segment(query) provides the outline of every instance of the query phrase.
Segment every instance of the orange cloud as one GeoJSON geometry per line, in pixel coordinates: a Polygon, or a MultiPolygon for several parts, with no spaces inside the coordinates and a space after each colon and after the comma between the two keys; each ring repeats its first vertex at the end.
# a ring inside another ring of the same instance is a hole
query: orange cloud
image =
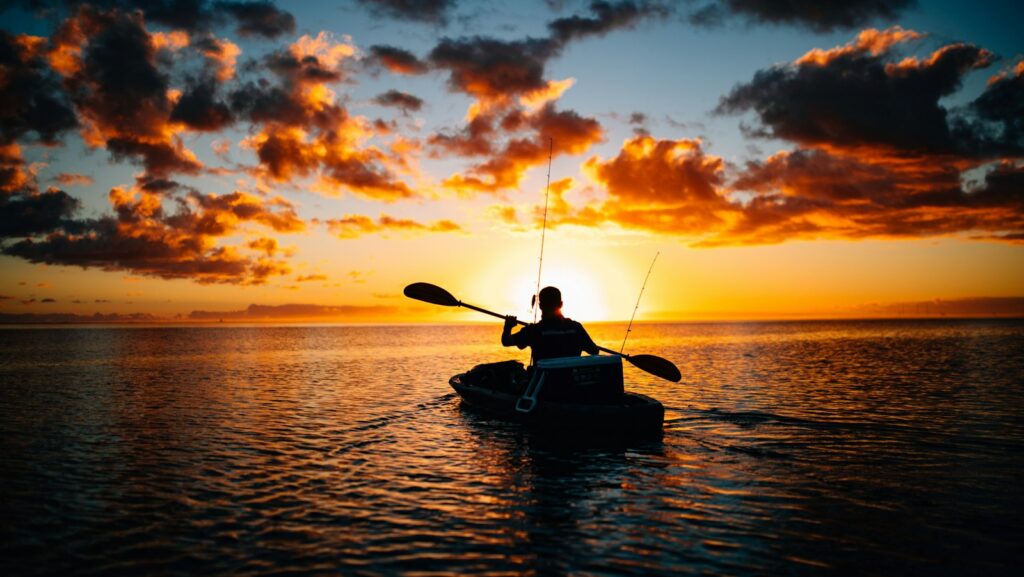
{"type": "Polygon", "coordinates": [[[324,281],[329,280],[327,276],[323,274],[311,274],[309,275],[304,275],[296,277],[296,282],[305,282],[324,281]]]}
{"type": "Polygon", "coordinates": [[[150,38],[154,51],[165,50],[176,51],[188,46],[191,41],[187,32],[180,30],[175,30],[168,32],[155,32],[150,35],[150,38]]]}
{"type": "Polygon", "coordinates": [[[797,65],[807,65],[824,66],[841,57],[864,53],[877,56],[888,51],[895,45],[923,38],[926,35],[910,30],[906,30],[899,26],[894,26],[882,31],[872,28],[864,30],[851,42],[845,45],[825,50],[814,48],[793,63],[797,65]]]}
{"type": "Polygon", "coordinates": [[[704,154],[700,140],[657,140],[649,136],[641,135],[626,141],[616,158],[606,161],[596,157],[591,158],[583,165],[587,174],[606,187],[609,193],[614,197],[656,205],[675,205],[679,204],[720,206],[724,201],[715,188],[722,183],[723,162],[721,158],[704,154]]]}
{"type": "Polygon", "coordinates": [[[218,81],[225,82],[235,77],[237,60],[241,53],[240,47],[229,40],[210,37],[202,45],[201,50],[205,57],[213,64],[216,71],[215,75],[218,81]]]}
{"type": "Polygon", "coordinates": [[[178,49],[188,44],[189,38],[185,32],[151,33],[146,29],[142,13],[101,12],[84,5],[76,13],[62,24],[54,35],[50,52],[50,64],[64,76],[64,84],[72,95],[85,142],[91,147],[106,147],[115,159],[139,159],[148,172],[155,175],[165,175],[173,172],[196,173],[203,167],[196,156],[184,146],[178,135],[181,129],[168,121],[175,102],[168,96],[173,93],[160,69],[155,56],[160,49],[178,49]],[[120,72],[127,69],[135,71],[131,75],[120,72]]]}
{"type": "Polygon", "coordinates": [[[74,173],[60,173],[53,179],[58,183],[65,186],[87,186],[92,184],[93,180],[90,176],[74,173]]]}
{"type": "Polygon", "coordinates": [[[255,150],[260,162],[260,175],[278,182],[316,176],[315,190],[332,194],[348,191],[368,198],[389,201],[417,196],[415,192],[392,171],[392,165],[407,169],[413,164],[402,157],[401,146],[392,152],[399,158],[393,158],[379,148],[367,143],[372,137],[390,132],[386,126],[349,115],[328,85],[343,79],[341,64],[356,53],[352,45],[335,42],[329,34],[322,33],[315,37],[303,36],[286,51],[268,56],[269,66],[280,79],[280,85],[247,85],[233,93],[232,98],[241,113],[262,127],[258,133],[244,141],[243,145],[255,150]]]}
{"type": "Polygon", "coordinates": [[[0,142],[0,193],[7,194],[12,194],[26,187],[29,182],[29,176],[25,169],[20,146],[15,142],[4,143],[0,142]]]}
{"type": "MultiPolygon", "coordinates": [[[[603,129],[596,120],[583,117],[571,111],[557,111],[550,103],[535,113],[512,112],[503,119],[503,127],[510,132],[526,130],[533,134],[527,137],[512,139],[491,158],[471,168],[467,174],[454,174],[442,183],[448,188],[463,194],[495,193],[518,186],[528,168],[545,163],[550,155],[575,155],[583,153],[596,143],[604,139],[603,129]]],[[[485,152],[483,136],[493,129],[487,125],[479,136],[470,134],[447,143],[466,151],[475,151],[474,147],[479,146],[479,152],[485,152]]]]}
{"type": "Polygon", "coordinates": [[[169,213],[163,208],[168,192],[153,192],[142,187],[130,188],[114,187],[108,196],[117,216],[64,222],[43,238],[27,238],[4,248],[4,253],[40,263],[80,266],[170,279],[183,278],[202,283],[262,284],[272,277],[290,274],[289,264],[275,257],[278,251],[276,239],[258,239],[236,247],[221,240],[238,232],[248,225],[255,225],[286,233],[301,231],[306,226],[295,214],[291,204],[280,198],[265,200],[239,192],[223,195],[201,194],[195,191],[176,199],[177,211],[169,213]]]}
{"type": "Polygon", "coordinates": [[[460,232],[463,228],[449,220],[439,220],[429,224],[425,224],[414,220],[396,218],[386,215],[381,215],[376,221],[364,215],[347,215],[342,218],[326,220],[326,224],[331,232],[340,238],[351,239],[367,234],[372,234],[392,232],[415,233],[440,232],[460,232]]]}
{"type": "MultiPolygon", "coordinates": [[[[897,160],[884,157],[841,155],[814,148],[780,152],[761,162],[751,162],[731,178],[722,159],[704,153],[698,140],[657,140],[643,135],[626,141],[617,156],[611,159],[591,158],[584,164],[586,174],[607,192],[608,200],[575,207],[564,198],[572,183],[568,179],[551,184],[548,226],[572,225],[594,227],[610,225],[691,239],[695,246],[778,243],[796,239],[914,238],[942,236],[1019,243],[1024,235],[1024,162],[1006,160],[990,166],[982,181],[965,190],[960,172],[971,165],[937,161],[927,156],[897,160]]],[[[514,208],[498,206],[491,211],[500,220],[519,226],[514,208]]],[[[534,207],[534,226],[540,226],[541,206],[534,207]]]]}
{"type": "Polygon", "coordinates": [[[325,67],[336,69],[344,59],[354,56],[356,51],[352,45],[344,42],[337,42],[331,33],[322,30],[315,38],[305,34],[289,47],[290,52],[294,55],[297,61],[302,61],[308,58],[314,58],[325,67]]]}

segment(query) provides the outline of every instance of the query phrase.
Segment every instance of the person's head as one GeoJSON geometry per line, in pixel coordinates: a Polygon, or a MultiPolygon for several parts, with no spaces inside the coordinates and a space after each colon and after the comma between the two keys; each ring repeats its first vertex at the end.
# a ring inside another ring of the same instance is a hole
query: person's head
{"type": "Polygon", "coordinates": [[[543,314],[549,314],[559,311],[563,305],[560,290],[554,287],[550,286],[544,288],[539,292],[538,299],[538,306],[543,314]]]}

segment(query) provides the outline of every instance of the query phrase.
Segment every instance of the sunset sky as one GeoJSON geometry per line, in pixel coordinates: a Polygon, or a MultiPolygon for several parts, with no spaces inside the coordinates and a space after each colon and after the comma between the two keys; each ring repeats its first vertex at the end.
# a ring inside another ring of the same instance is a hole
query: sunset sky
{"type": "Polygon", "coordinates": [[[527,318],[536,279],[549,150],[553,151],[542,284],[562,287],[568,315],[583,320],[628,319],[654,255],[659,254],[638,312],[640,320],[866,316],[910,303],[1024,296],[1024,10],[1019,2],[861,0],[842,3],[761,0],[573,1],[363,0],[283,3],[188,0],[30,0],[0,3],[0,313],[146,313],[162,317],[290,304],[327,306],[337,321],[475,320],[473,314],[429,309],[401,297],[402,286],[418,280],[440,284],[468,302],[527,318]]]}

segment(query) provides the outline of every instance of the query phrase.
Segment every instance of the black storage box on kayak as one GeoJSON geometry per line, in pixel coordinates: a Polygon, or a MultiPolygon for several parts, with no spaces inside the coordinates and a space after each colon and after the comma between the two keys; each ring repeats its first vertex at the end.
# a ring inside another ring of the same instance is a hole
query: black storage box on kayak
{"type": "Polygon", "coordinates": [[[624,384],[621,357],[610,355],[606,356],[570,357],[539,360],[532,370],[545,373],[545,378],[537,399],[544,401],[598,403],[619,403],[624,392],[624,384]]]}

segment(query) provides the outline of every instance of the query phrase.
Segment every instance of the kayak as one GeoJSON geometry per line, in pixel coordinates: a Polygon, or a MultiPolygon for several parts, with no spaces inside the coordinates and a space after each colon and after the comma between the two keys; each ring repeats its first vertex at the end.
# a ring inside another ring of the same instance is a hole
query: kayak
{"type": "Polygon", "coordinates": [[[648,396],[623,390],[621,357],[615,355],[588,356],[540,360],[529,371],[518,360],[478,365],[469,371],[452,376],[449,382],[467,407],[504,419],[523,423],[535,429],[555,430],[563,432],[632,437],[662,436],[664,409],[660,402],[648,396]]]}

